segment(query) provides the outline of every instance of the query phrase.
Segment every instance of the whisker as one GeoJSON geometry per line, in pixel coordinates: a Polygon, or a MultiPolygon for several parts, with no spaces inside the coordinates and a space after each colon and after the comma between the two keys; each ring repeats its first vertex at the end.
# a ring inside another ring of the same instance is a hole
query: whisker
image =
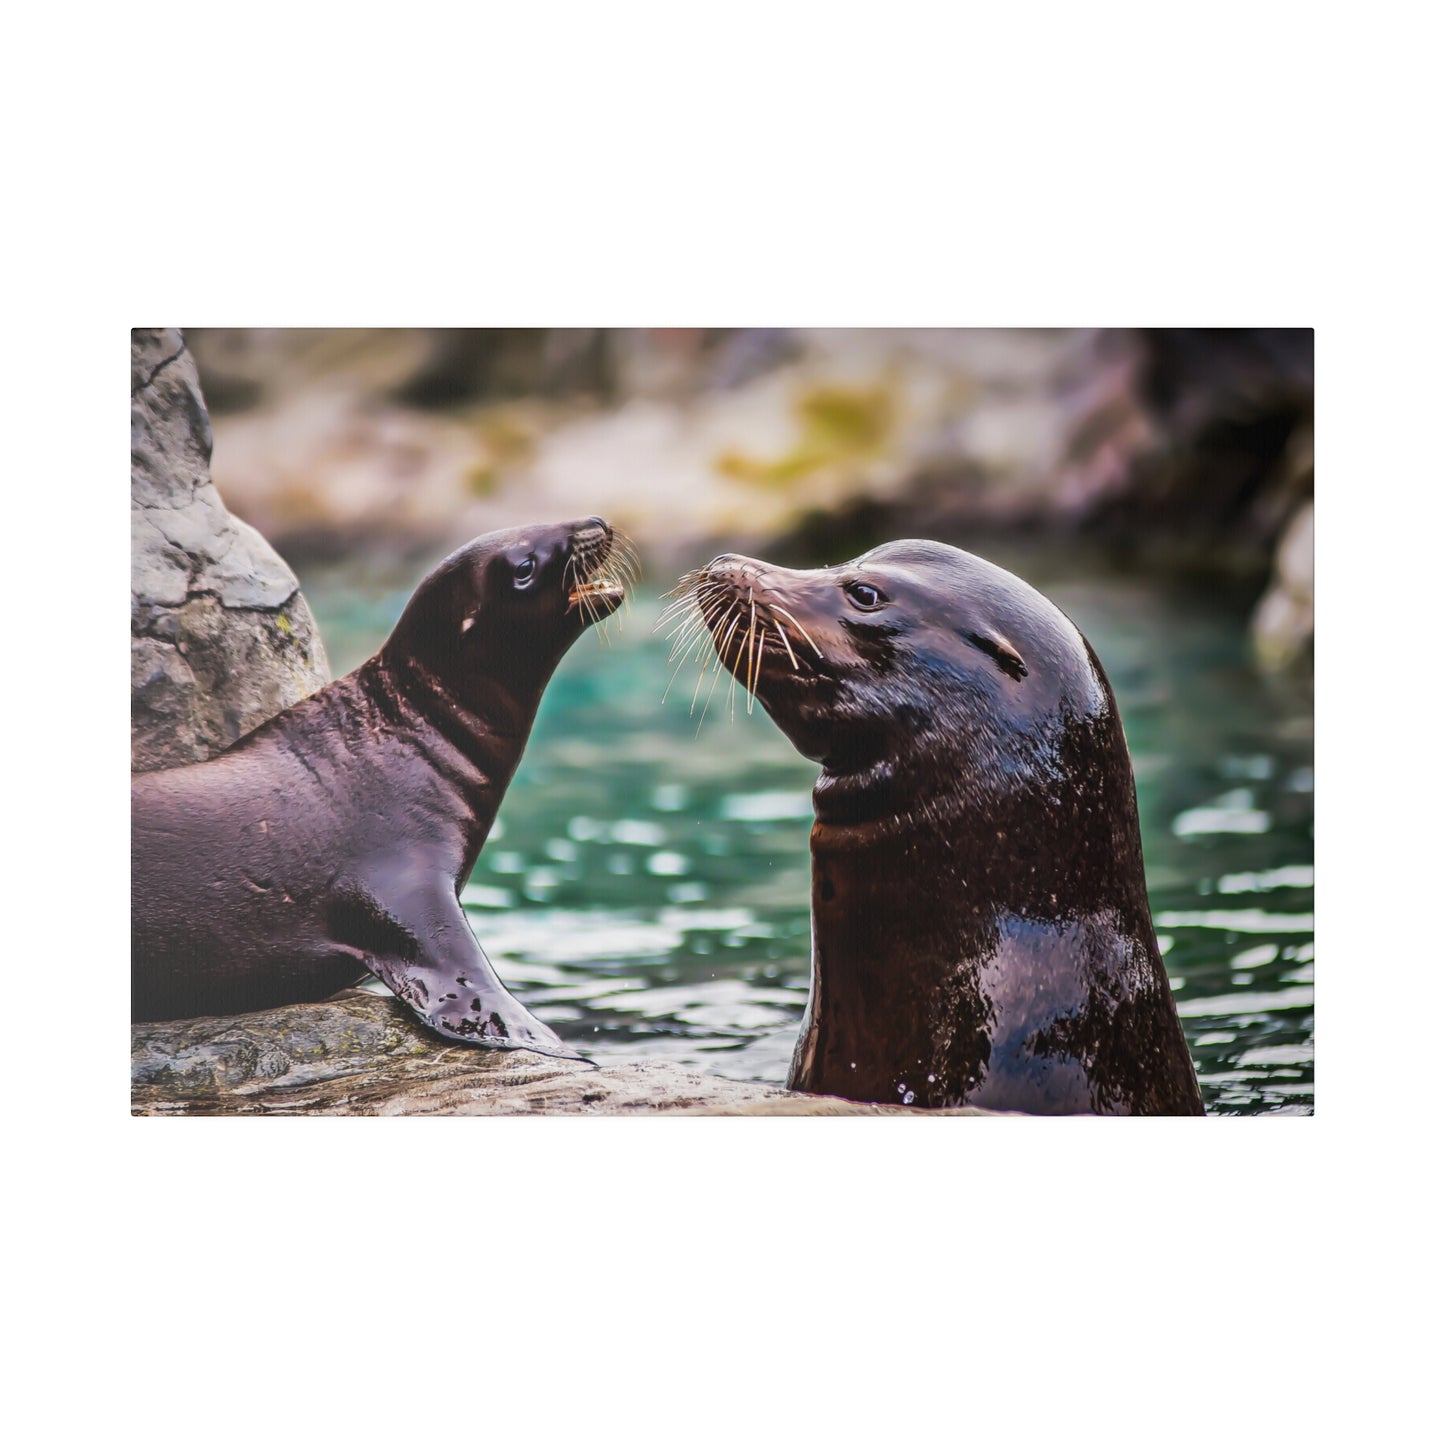
{"type": "Polygon", "coordinates": [[[703,569],[694,569],[685,573],[674,586],[663,596],[683,598],[707,580],[707,572],[703,569]]]}
{"type": "Polygon", "coordinates": [[[729,707],[730,719],[735,720],[735,709],[736,679],[735,662],[741,660],[743,641],[741,635],[737,639],[737,654],[735,660],[729,658],[731,640],[741,622],[741,613],[737,612],[725,643],[725,647],[722,658],[730,676],[729,697],[729,707]]]}
{"type": "MultiPolygon", "coordinates": [[[[741,619],[739,614],[734,617],[721,646],[718,650],[718,663],[720,667],[724,661],[726,649],[737,626],[741,619]]],[[[695,688],[690,711],[690,716],[695,706],[697,692],[706,673],[707,669],[705,664],[699,674],[698,684],[695,688]]],[[[714,686],[717,681],[714,677],[714,686]]]]}
{"type": "Polygon", "coordinates": [[[756,607],[750,596],[749,604],[750,608],[748,639],[748,670],[744,684],[747,697],[746,712],[752,715],[755,690],[753,683],[754,669],[754,652],[756,625],[756,607]]]}
{"type": "Polygon", "coordinates": [[[798,671],[798,664],[786,635],[780,623],[774,617],[773,624],[788,653],[794,672],[798,671]]]}
{"type": "Polygon", "coordinates": [[[680,622],[674,632],[675,637],[668,657],[669,662],[691,649],[699,634],[708,631],[722,611],[722,604],[710,601],[706,611],[699,609],[699,613],[680,622]]]}
{"type": "MultiPolygon", "coordinates": [[[[671,689],[682,667],[688,658],[684,656],[678,658],[672,669],[669,679],[662,696],[661,703],[665,705],[667,699],[670,694],[671,689]]],[[[669,657],[669,662],[673,661],[669,657]]]]}
{"type": "Polygon", "coordinates": [[[686,607],[675,606],[660,617],[654,628],[655,633],[669,627],[676,631],[676,626],[685,625],[697,612],[701,612],[707,604],[713,600],[712,596],[696,597],[689,596],[686,607]]]}
{"type": "Polygon", "coordinates": [[[697,697],[703,681],[707,674],[708,669],[708,665],[705,660],[700,667],[697,681],[690,701],[689,710],[689,716],[693,715],[695,708],[697,697]]]}
{"type": "Polygon", "coordinates": [[[663,697],[665,701],[680,670],[687,661],[700,659],[708,645],[712,643],[715,626],[726,613],[722,603],[709,600],[708,611],[701,611],[678,624],[678,634],[667,661],[674,665],[663,697]]]}
{"type": "Polygon", "coordinates": [[[680,640],[681,643],[668,658],[669,665],[675,662],[680,664],[689,660],[699,660],[706,652],[712,641],[711,629],[703,625],[680,640]]]}
{"type": "Polygon", "coordinates": [[[793,614],[780,605],[773,603],[773,610],[788,618],[798,629],[801,635],[809,644],[820,658],[825,655],[803,626],[793,614]]]}
{"type": "Polygon", "coordinates": [[[717,584],[709,584],[705,586],[691,591],[667,605],[663,610],[653,630],[658,632],[666,625],[680,616],[685,616],[693,606],[701,608],[722,590],[717,584]]]}
{"type": "MultiPolygon", "coordinates": [[[[670,621],[674,622],[669,637],[683,637],[700,621],[709,622],[717,615],[721,604],[725,604],[727,598],[716,590],[711,592],[687,599],[692,606],[670,621]]],[[[681,644],[675,642],[674,650],[681,644]]]]}
{"type": "Polygon", "coordinates": [[[720,652],[716,658],[712,668],[713,678],[704,705],[704,709],[699,721],[698,728],[695,736],[699,735],[709,710],[711,699],[715,691],[719,677],[723,669],[723,658],[720,652]]]}

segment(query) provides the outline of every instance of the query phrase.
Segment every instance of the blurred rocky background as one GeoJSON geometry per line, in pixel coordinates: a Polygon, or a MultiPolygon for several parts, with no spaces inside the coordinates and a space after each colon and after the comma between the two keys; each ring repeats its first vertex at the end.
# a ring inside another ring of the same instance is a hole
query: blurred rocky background
{"type": "Polygon", "coordinates": [[[1309,685],[1313,634],[1313,332],[1308,330],[644,330],[189,330],[184,333],[215,428],[213,479],[227,505],[295,564],[369,558],[379,566],[428,559],[482,531],[535,519],[602,513],[629,532],[659,574],[693,564],[726,547],[801,561],[837,561],[885,537],[923,534],[986,552],[990,536],[1017,533],[1105,552],[1121,566],[1218,576],[1256,593],[1251,651],[1270,675],[1309,685]]]}

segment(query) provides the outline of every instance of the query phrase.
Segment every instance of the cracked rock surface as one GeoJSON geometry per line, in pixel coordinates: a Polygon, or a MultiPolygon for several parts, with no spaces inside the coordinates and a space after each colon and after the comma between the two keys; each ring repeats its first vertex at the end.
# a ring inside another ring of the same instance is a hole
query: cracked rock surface
{"type": "Polygon", "coordinates": [[[322,1004],[296,1005],[239,1016],[132,1025],[132,1113],[138,1115],[510,1115],[553,1114],[900,1115],[985,1114],[968,1108],[923,1111],[794,1093],[772,1085],[734,1081],[663,1062],[597,1066],[532,1053],[451,1046],[432,1035],[396,999],[351,989],[322,1004]]]}
{"type": "Polygon", "coordinates": [[[132,768],[143,771],[204,760],[329,680],[329,671],[317,627],[292,572],[260,534],[228,513],[210,477],[212,433],[196,370],[179,329],[133,329],[131,345],[132,449],[132,768]]]}

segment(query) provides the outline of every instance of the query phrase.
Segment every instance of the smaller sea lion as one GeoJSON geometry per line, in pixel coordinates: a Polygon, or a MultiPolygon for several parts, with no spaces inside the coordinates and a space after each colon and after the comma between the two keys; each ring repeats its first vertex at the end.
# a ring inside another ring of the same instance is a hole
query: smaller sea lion
{"type": "Polygon", "coordinates": [[[793,1088],[875,1102],[978,1106],[1035,1113],[1200,1114],[1202,1100],[1148,912],[1133,774],[1113,693],[1093,649],[1063,612],[1019,578],[975,556],[935,541],[890,542],[840,566],[798,572],[739,555],[723,555],[684,580],[682,608],[695,607],[684,646],[705,631],[717,656],[804,756],[820,763],[811,840],[813,953],[809,1002],[788,1081],[793,1088]]]}
{"type": "Polygon", "coordinates": [[[132,1017],[137,1021],[236,1013],[323,999],[373,973],[438,1033],[467,1043],[576,1054],[509,994],[473,934],[458,900],[526,743],[542,694],[562,656],[586,628],[620,606],[635,563],[628,544],[599,517],[560,525],[523,527],[480,537],[448,556],[422,581],[380,652],[355,671],[284,711],[210,760],[132,779],[132,1017]]]}

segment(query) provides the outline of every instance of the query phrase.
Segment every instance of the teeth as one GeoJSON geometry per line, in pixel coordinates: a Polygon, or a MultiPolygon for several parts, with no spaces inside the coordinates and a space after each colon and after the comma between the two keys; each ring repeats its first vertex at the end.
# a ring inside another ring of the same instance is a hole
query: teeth
{"type": "Polygon", "coordinates": [[[610,578],[597,578],[584,582],[573,588],[568,597],[573,602],[577,602],[580,598],[601,595],[605,595],[620,589],[620,583],[610,578]]]}

